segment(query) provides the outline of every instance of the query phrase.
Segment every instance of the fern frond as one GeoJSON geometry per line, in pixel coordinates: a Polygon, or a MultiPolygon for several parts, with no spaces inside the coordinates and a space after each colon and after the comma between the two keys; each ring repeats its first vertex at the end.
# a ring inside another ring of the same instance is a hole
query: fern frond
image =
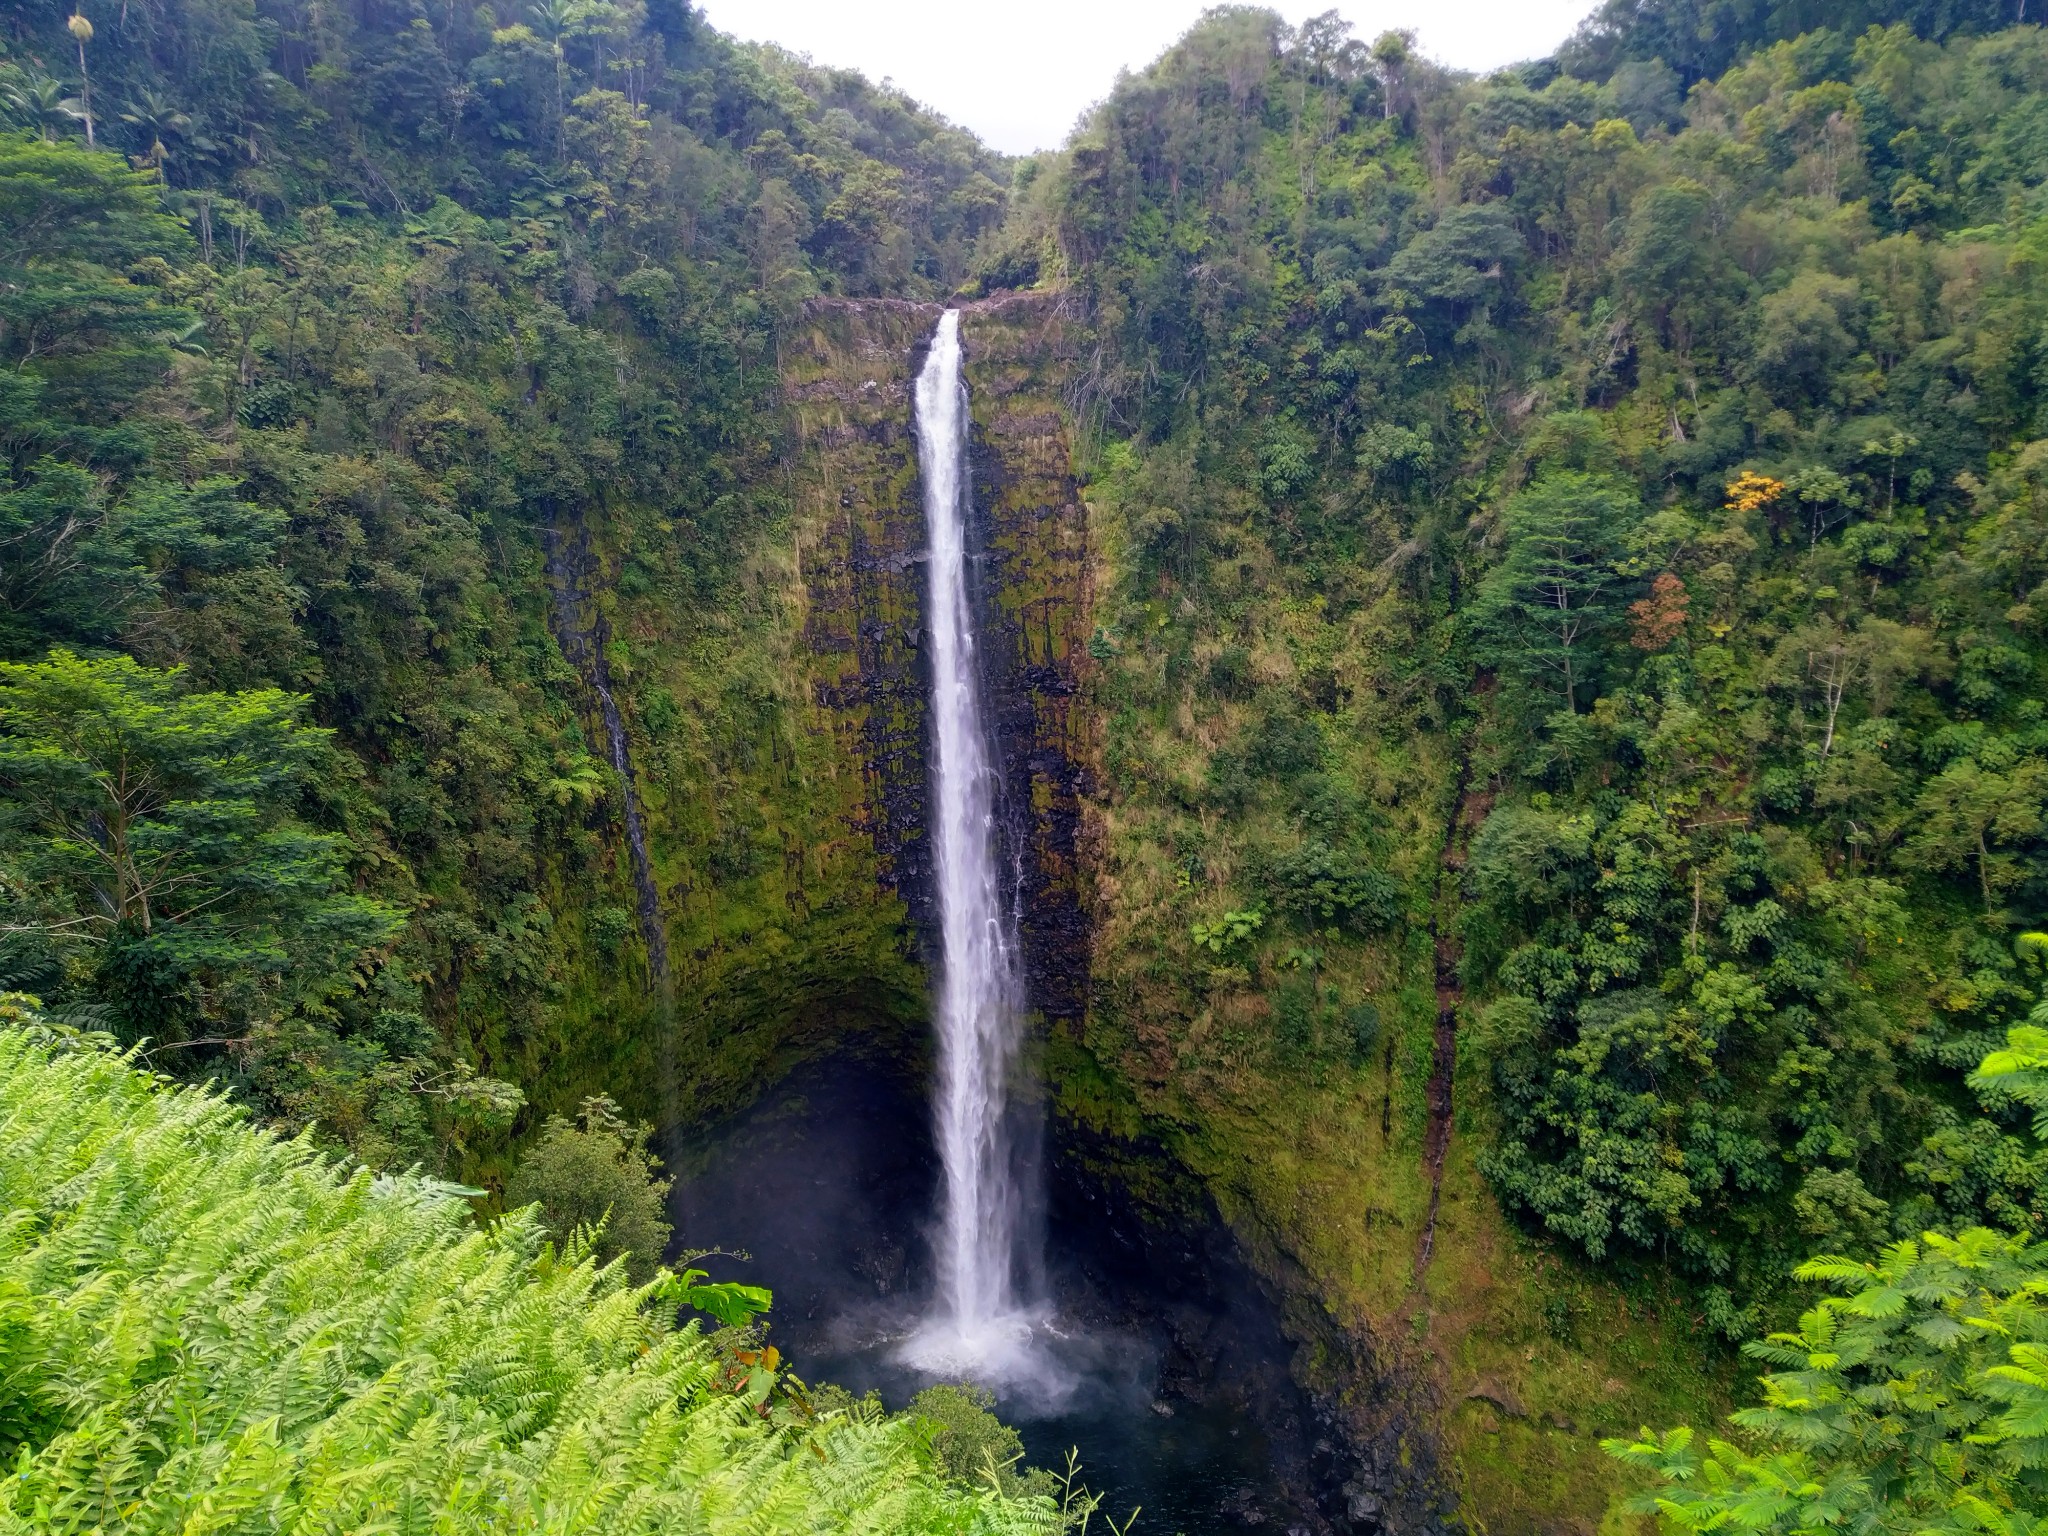
{"type": "Polygon", "coordinates": [[[427,1184],[343,1168],[309,1145],[259,1133],[218,1095],[169,1085],[109,1052],[54,1047],[22,1029],[0,1028],[0,1255],[0,1319],[10,1330],[7,1388],[21,1388],[48,1425],[0,1493],[0,1536],[21,1530],[212,1536],[235,1532],[505,1532],[730,1535],[841,1532],[1021,1536],[1063,1529],[1054,1501],[949,1485],[932,1472],[909,1422],[856,1414],[792,1432],[720,1389],[714,1350],[695,1325],[674,1329],[656,1295],[576,1251],[542,1259],[529,1212],[477,1231],[463,1202],[427,1184]]]}

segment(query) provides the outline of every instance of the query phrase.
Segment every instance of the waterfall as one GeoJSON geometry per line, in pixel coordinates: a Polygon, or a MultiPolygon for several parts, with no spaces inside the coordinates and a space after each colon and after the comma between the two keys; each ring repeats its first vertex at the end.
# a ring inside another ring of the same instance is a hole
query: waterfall
{"type": "Polygon", "coordinates": [[[928,827],[933,843],[940,944],[935,1011],[938,1057],[933,1120],[944,1180],[937,1240],[938,1304],[908,1352],[912,1362],[933,1370],[1002,1374],[1030,1333],[1032,1318],[1020,1308],[1016,1287],[1019,1205],[1008,1095],[1024,1012],[1013,910],[998,879],[996,809],[998,783],[982,701],[966,535],[968,402],[956,309],[942,316],[915,388],[915,414],[927,529],[932,735],[928,827]]]}

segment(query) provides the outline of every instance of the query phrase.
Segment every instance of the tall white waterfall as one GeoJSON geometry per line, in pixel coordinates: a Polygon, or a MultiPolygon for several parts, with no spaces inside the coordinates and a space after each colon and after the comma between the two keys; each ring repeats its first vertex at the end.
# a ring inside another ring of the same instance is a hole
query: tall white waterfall
{"type": "Polygon", "coordinates": [[[997,877],[996,778],[982,704],[966,535],[968,397],[963,373],[958,310],[943,314],[915,388],[915,412],[929,546],[928,587],[933,736],[928,822],[934,850],[941,947],[936,1003],[938,1069],[933,1116],[944,1181],[937,1246],[939,1291],[936,1311],[911,1345],[910,1359],[931,1369],[1002,1373],[1030,1328],[1014,1294],[1019,1211],[1007,1100],[1023,1012],[1013,916],[997,877]]]}

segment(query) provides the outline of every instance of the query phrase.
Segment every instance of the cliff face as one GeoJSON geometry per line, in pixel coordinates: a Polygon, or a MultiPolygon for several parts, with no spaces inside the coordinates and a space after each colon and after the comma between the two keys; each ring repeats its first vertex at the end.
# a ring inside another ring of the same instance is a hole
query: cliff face
{"type": "MultiPolygon", "coordinates": [[[[979,558],[984,680],[1003,773],[1003,838],[1020,871],[1020,910],[1031,1000],[1046,1028],[1056,1135],[1071,1170],[1121,1204],[1133,1238],[1168,1249],[1234,1201],[1222,1185],[1176,1203],[1148,1198],[1188,1137],[1119,1088],[1121,1062],[1088,1054],[1095,978],[1091,918],[1100,876],[1102,807],[1091,798],[1094,709],[1086,689],[1093,575],[1087,514],[1075,481],[1061,383],[1070,376],[1078,327],[1058,294],[1018,294],[960,307],[973,423],[971,541],[979,558]],[[1099,1115],[1104,1089],[1125,1113],[1113,1130],[1099,1115]]],[[[925,542],[912,405],[913,383],[942,308],[903,301],[815,301],[784,345],[783,370],[806,606],[802,635],[814,696],[845,759],[859,764],[864,791],[856,822],[875,850],[881,880],[901,899],[927,954],[935,918],[925,826],[928,680],[924,666],[925,542]]],[[[1367,1337],[1337,1326],[1321,1307],[1314,1281],[1265,1230],[1265,1213],[1239,1209],[1233,1218],[1296,1352],[1296,1375],[1318,1393],[1326,1435],[1302,1508],[1320,1505],[1332,1529],[1439,1529],[1446,1509],[1432,1435],[1419,1434],[1410,1374],[1377,1359],[1367,1337]]]]}
{"type": "Polygon", "coordinates": [[[1080,688],[1091,609],[1086,515],[1071,469],[1071,450],[1058,393],[1072,363],[1072,331],[1058,295],[1019,295],[967,308],[962,326],[973,415],[974,536],[987,558],[981,631],[988,664],[988,694],[1007,796],[1006,828],[1022,872],[1021,924],[1031,1001],[1049,1021],[1077,1019],[1086,1007],[1090,955],[1081,836],[1091,720],[1080,688]]]}
{"type": "Polygon", "coordinates": [[[619,572],[634,565],[641,529],[621,515],[591,518],[556,533],[548,564],[551,628],[576,678],[582,728],[593,755],[614,768],[613,792],[594,809],[610,868],[593,875],[619,904],[593,910],[564,875],[555,903],[563,950],[579,963],[543,980],[554,1002],[555,1033],[515,1040],[545,1110],[570,1109],[588,1092],[614,1092],[636,1113],[668,1125],[700,1123],[743,1106],[798,1058],[854,1034],[880,1034],[896,1049],[915,1049],[924,1029],[923,979],[905,941],[905,914],[864,825],[866,785],[858,764],[828,729],[806,687],[785,555],[769,548],[749,576],[749,610],[741,619],[679,635],[671,606],[657,595],[622,595],[619,572]]]}
{"type": "MultiPolygon", "coordinates": [[[[557,964],[531,981],[549,1003],[544,1027],[494,1030],[478,1044],[483,1059],[535,1086],[539,1109],[565,1111],[600,1089],[667,1126],[697,1126],[748,1103],[798,1059],[866,1037],[897,1056],[924,1051],[928,1032],[922,958],[931,915],[925,811],[924,533],[909,392],[940,308],[903,302],[821,302],[792,327],[782,351],[789,518],[770,528],[714,607],[688,601],[666,580],[676,532],[635,502],[589,506],[551,526],[539,586],[591,757],[614,770],[608,794],[563,806],[589,821],[598,867],[559,869],[549,896],[557,964]]],[[[1031,997],[1048,1018],[1072,1019],[1082,1010],[1089,967],[1077,843],[1084,746],[1075,698],[1087,618],[1084,524],[1054,390],[1067,356],[1067,325],[1055,300],[1025,296],[969,307],[964,330],[974,411],[972,532],[987,579],[983,629],[987,695],[1001,742],[1006,842],[1019,863],[1031,997]]]]}
{"type": "MultiPolygon", "coordinates": [[[[1002,775],[1001,835],[1015,866],[1030,1000],[1045,1036],[1058,1163],[1052,1204],[1069,1221],[1109,1223],[1117,1244],[1143,1255],[1162,1310],[1187,1293],[1263,1312],[1264,1331],[1285,1333],[1296,1380],[1316,1393],[1313,1428],[1292,1420],[1274,1438],[1300,1440],[1274,1469],[1317,1531],[1440,1530],[1445,1506],[1434,1447],[1397,1379],[1322,1311],[1310,1277],[1265,1243],[1248,1247],[1262,1272],[1254,1279],[1210,1189],[1175,1162],[1172,1133],[1143,1117],[1112,1129],[1088,1122],[1093,1086],[1116,1077],[1088,1056],[1100,812],[1093,779],[1098,711],[1088,692],[1096,556],[1074,471],[1063,384],[1074,375],[1079,328],[1064,296],[1033,292],[959,306],[972,418],[970,543],[976,559],[983,682],[1002,775]]],[[[814,722],[861,785],[846,822],[872,848],[877,878],[907,914],[906,949],[930,958],[936,925],[927,827],[926,541],[912,393],[942,306],[888,300],[818,300],[784,336],[781,364],[802,611],[799,644],[814,722]]],[[[1281,1404],[1289,1416],[1302,1394],[1208,1357],[1203,1373],[1228,1400],[1281,1404]]],[[[1206,1334],[1190,1349],[1216,1350],[1206,1334]]]]}
{"type": "MultiPolygon", "coordinates": [[[[931,862],[925,831],[928,678],[924,661],[925,539],[910,395],[941,307],[896,301],[816,301],[785,343],[783,372],[794,443],[793,475],[806,606],[802,634],[814,695],[845,758],[860,765],[864,792],[856,820],[874,847],[881,881],[902,900],[922,942],[932,932],[931,862]]],[[[962,333],[973,418],[971,540],[979,559],[984,682],[1002,769],[1004,849],[1021,871],[1021,921],[1032,1005],[1049,1019],[1075,1019],[1085,1007],[1089,947],[1078,845],[1086,747],[1077,697],[1088,617],[1086,531],[1056,389],[1068,357],[1068,326],[1057,296],[1027,294],[963,307],[962,333]]]]}
{"type": "MultiPolygon", "coordinates": [[[[985,675],[1006,785],[1005,836],[1018,861],[1032,1003],[1042,1016],[1054,1134],[1067,1170],[1126,1194],[1135,1219],[1168,1233],[1190,1213],[1150,1199],[1162,1156],[1200,1188],[1199,1204],[1226,1220],[1294,1349],[1293,1373],[1318,1404],[1316,1502],[1331,1531],[1426,1533],[1465,1521],[1501,1532],[1589,1530],[1606,1516],[1618,1477],[1596,1440],[1717,1394],[1665,1297],[1621,1296],[1524,1243],[1505,1225],[1475,1162],[1484,1088],[1455,1073],[1455,946],[1430,939],[1454,933],[1456,873],[1469,819],[1449,738],[1408,739],[1402,774],[1360,771],[1404,831],[1401,872],[1430,903],[1383,937],[1322,941],[1331,954],[1315,988],[1372,994],[1382,1026],[1373,1050],[1343,1067],[1253,1070],[1256,1048],[1216,1065],[1217,1041],[1273,1039],[1305,984],[1275,953],[1247,967],[1186,960],[1188,908],[1162,880],[1157,806],[1095,784],[1110,666],[1090,653],[1097,588],[1110,589],[1122,541],[1114,508],[1088,511],[1075,482],[1063,385],[1074,377],[1083,324],[1059,294],[1014,294],[960,307],[972,412],[973,540],[981,557],[985,675]],[[1576,1326],[1578,1315],[1615,1319],[1605,1333],[1576,1326]]],[[[785,339],[782,368],[803,609],[799,649],[816,732],[859,787],[844,814],[908,921],[904,953],[926,949],[933,919],[925,825],[924,533],[910,396],[941,307],[897,301],[816,300],[785,339]]],[[[1368,757],[1395,721],[1364,699],[1347,750],[1368,757]]]]}

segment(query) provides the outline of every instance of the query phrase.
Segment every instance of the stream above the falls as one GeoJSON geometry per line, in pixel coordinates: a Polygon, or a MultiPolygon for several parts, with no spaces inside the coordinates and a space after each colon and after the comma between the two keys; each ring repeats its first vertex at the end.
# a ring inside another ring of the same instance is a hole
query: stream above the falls
{"type": "MultiPolygon", "coordinates": [[[[1216,1536],[1252,1531],[1318,1536],[1335,1528],[1325,1516],[1331,1460],[1307,1396],[1288,1377],[1289,1347],[1227,1231],[1214,1218],[1165,1225],[1141,1211],[1113,1174],[1055,1134],[1048,1143],[1047,1318],[1033,1351],[1051,1367],[1040,1379],[998,1383],[997,1413],[1022,1434],[1029,1464],[1059,1471],[1075,1449],[1084,1485],[1104,1496],[1102,1512],[1119,1522],[1138,1505],[1137,1536],[1216,1536]]],[[[769,1334],[801,1378],[879,1394],[894,1409],[935,1380],[901,1363],[901,1341],[916,1328],[935,1291],[933,1203],[940,1176],[922,1079],[885,1060],[848,1051],[800,1068],[743,1114],[699,1137],[673,1139],[665,1151],[677,1179],[671,1202],[679,1243],[694,1251],[716,1247],[749,1255],[709,1261],[718,1277],[766,1285],[776,1293],[769,1334]]]]}

